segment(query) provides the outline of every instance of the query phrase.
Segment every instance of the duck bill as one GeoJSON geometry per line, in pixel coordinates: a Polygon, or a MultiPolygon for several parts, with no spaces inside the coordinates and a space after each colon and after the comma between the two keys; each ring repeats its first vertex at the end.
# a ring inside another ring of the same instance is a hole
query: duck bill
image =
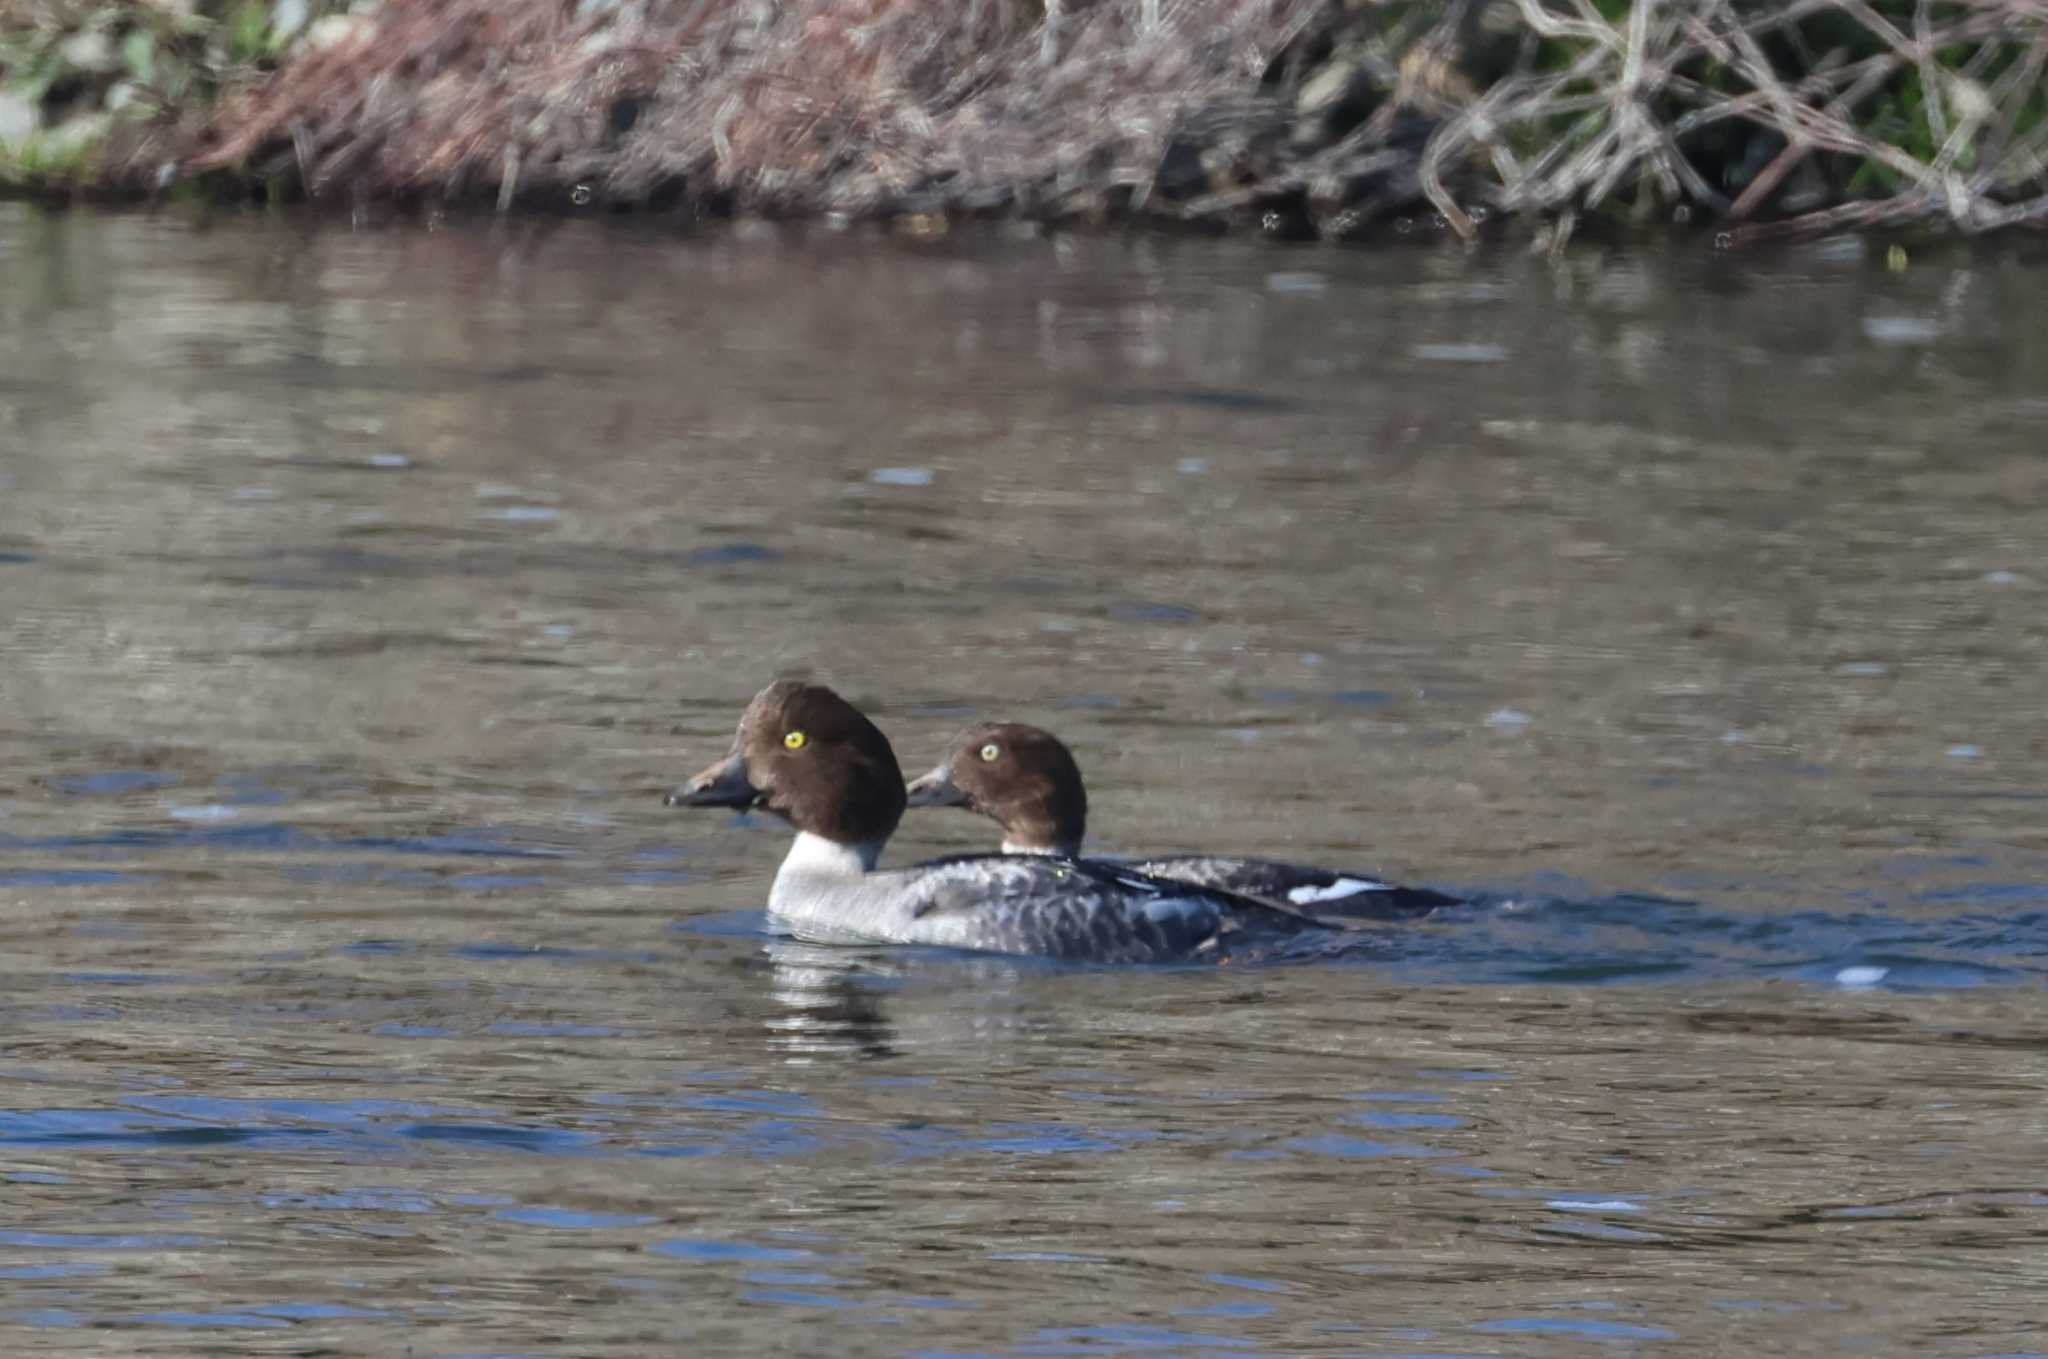
{"type": "Polygon", "coordinates": [[[908,807],[971,807],[971,797],[953,781],[947,765],[942,764],[906,785],[908,807]]]}
{"type": "Polygon", "coordinates": [[[666,795],[665,804],[671,806],[752,808],[762,795],[750,782],[743,757],[738,751],[707,768],[666,795]]]}

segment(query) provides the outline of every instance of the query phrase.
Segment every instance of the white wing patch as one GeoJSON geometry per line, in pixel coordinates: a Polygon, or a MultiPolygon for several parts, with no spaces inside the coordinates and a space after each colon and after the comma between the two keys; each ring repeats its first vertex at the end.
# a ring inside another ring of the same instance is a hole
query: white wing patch
{"type": "Polygon", "coordinates": [[[1289,902],[1301,905],[1347,897],[1360,892],[1388,890],[1385,884],[1376,881],[1346,877],[1339,877],[1327,885],[1304,885],[1290,890],[1287,894],[1289,902]]]}

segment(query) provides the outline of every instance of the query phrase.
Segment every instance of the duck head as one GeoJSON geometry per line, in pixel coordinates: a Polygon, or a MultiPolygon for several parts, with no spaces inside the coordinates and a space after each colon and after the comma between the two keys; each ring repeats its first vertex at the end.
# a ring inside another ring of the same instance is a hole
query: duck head
{"type": "Polygon", "coordinates": [[[667,795],[667,805],[765,810],[783,819],[796,829],[845,845],[881,846],[895,830],[907,803],[900,769],[888,740],[868,718],[828,687],[784,679],[768,685],[753,698],[740,718],[730,753],[667,795]]]}
{"type": "Polygon", "coordinates": [[[1068,748],[1049,732],[1023,723],[993,723],[976,726],[959,735],[940,764],[907,787],[909,807],[959,806],[985,815],[1003,827],[1005,852],[1076,854],[1084,837],[1087,807],[1085,789],[1078,766],[1068,748]]]}

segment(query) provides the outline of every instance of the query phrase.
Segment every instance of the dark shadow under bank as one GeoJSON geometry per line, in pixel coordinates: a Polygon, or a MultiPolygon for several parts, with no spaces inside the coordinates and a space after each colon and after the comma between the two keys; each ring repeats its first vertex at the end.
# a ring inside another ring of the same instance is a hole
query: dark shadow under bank
{"type": "Polygon", "coordinates": [[[379,204],[893,222],[918,235],[970,218],[1260,231],[1286,240],[1368,240],[1436,224],[1470,238],[1488,218],[1525,220],[1559,242],[1585,223],[1700,222],[1734,234],[1947,223],[1969,232],[2048,225],[2048,97],[2040,80],[2048,17],[2018,0],[1959,0],[1934,20],[1908,3],[1699,0],[1597,11],[1560,0],[1489,0],[1361,5],[1349,0],[978,0],[799,0],[779,6],[708,5],[692,0],[569,6],[546,0],[390,0],[361,14],[322,4],[301,28],[229,28],[230,14],[167,32],[148,7],[111,3],[91,21],[102,42],[28,20],[0,21],[0,93],[12,99],[12,124],[0,123],[0,185],[16,191],[138,198],[167,194],[379,204]]]}

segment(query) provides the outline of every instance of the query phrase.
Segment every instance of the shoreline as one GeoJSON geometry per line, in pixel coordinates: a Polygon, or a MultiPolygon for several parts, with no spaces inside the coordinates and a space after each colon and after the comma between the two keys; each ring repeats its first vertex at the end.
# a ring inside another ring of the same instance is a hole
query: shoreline
{"type": "Polygon", "coordinates": [[[1701,0],[1597,9],[1556,0],[1389,0],[810,0],[782,5],[650,0],[570,8],[537,0],[287,0],[236,7],[200,0],[177,22],[140,0],[112,0],[82,25],[40,28],[16,16],[0,27],[0,196],[95,203],[312,201],[403,212],[633,213],[690,218],[884,222],[913,235],[978,220],[1352,242],[1444,228],[1468,241],[1503,230],[1558,249],[1579,231],[1682,225],[1727,244],[1851,229],[1946,228],[1967,234],[2048,228],[2048,15],[2017,0],[1959,0],[1934,21],[1914,4],[1816,0],[1801,7],[1701,0]]]}

